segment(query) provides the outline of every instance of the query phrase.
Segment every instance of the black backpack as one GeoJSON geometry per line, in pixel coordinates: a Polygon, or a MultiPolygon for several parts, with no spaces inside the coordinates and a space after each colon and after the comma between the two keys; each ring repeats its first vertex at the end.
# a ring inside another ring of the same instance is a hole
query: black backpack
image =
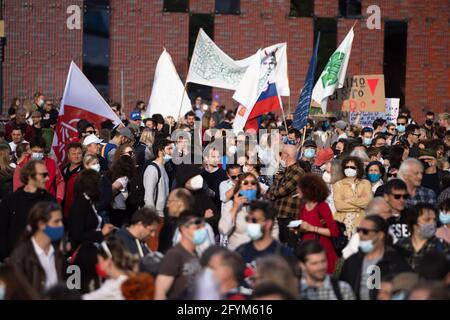
{"type": "Polygon", "coordinates": [[[154,203],[156,204],[158,197],[158,188],[159,182],[161,178],[161,172],[159,166],[155,162],[151,161],[147,161],[139,170],[138,174],[130,180],[128,188],[129,194],[127,200],[127,205],[133,208],[142,208],[145,204],[145,190],[143,180],[145,171],[148,166],[152,166],[156,168],[158,173],[158,178],[155,189],[154,203]]]}

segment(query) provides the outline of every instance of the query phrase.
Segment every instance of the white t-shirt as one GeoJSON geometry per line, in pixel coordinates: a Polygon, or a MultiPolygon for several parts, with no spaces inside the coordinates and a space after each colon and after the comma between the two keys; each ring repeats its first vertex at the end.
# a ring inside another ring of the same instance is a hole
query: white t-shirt
{"type": "Polygon", "coordinates": [[[127,179],[129,178],[125,176],[117,179],[114,183],[118,182],[123,186],[120,190],[119,194],[116,195],[113,200],[112,207],[114,209],[126,210],[126,201],[128,197],[128,190],[127,188],[129,179],[127,179]]]}
{"type": "Polygon", "coordinates": [[[122,293],[121,287],[124,282],[128,279],[128,275],[121,275],[116,279],[110,279],[106,280],[100,288],[94,291],[87,294],[83,295],[83,300],[124,300],[124,297],[122,293]]]}

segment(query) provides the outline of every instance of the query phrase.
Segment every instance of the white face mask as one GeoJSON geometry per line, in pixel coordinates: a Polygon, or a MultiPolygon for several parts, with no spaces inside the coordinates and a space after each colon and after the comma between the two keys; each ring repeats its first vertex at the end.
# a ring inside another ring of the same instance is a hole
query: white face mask
{"type": "Polygon", "coordinates": [[[235,154],[237,151],[237,147],[235,146],[231,146],[229,147],[229,151],[231,154],[235,154]]]}
{"type": "Polygon", "coordinates": [[[357,175],[357,171],[354,169],[348,168],[344,170],[344,173],[346,177],[355,177],[357,175]]]}
{"type": "Polygon", "coordinates": [[[100,164],[98,163],[93,165],[92,164],[91,169],[97,171],[95,172],[100,172],[100,164]]]}
{"type": "Polygon", "coordinates": [[[190,186],[192,189],[193,190],[200,190],[203,186],[203,177],[201,175],[197,175],[190,179],[190,186]]]}
{"type": "Polygon", "coordinates": [[[331,182],[331,177],[330,173],[326,172],[325,171],[322,177],[324,181],[328,184],[331,182]]]}

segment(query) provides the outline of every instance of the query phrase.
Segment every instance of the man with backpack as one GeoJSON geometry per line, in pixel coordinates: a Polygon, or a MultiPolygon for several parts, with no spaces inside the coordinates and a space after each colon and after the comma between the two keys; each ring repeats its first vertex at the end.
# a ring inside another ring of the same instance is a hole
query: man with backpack
{"type": "Polygon", "coordinates": [[[325,248],[318,242],[314,240],[308,240],[302,242],[296,250],[296,255],[299,261],[299,266],[302,271],[302,277],[300,281],[300,286],[301,298],[305,300],[355,300],[355,296],[352,289],[348,283],[338,280],[327,273],[327,257],[325,248]]]}
{"type": "MultiPolygon", "coordinates": [[[[144,199],[145,207],[155,209],[159,216],[162,218],[164,217],[164,210],[167,198],[169,194],[169,179],[165,167],[165,163],[171,159],[172,151],[173,151],[172,142],[166,139],[162,139],[156,141],[153,145],[153,152],[156,158],[145,167],[142,179],[144,190],[144,199]]],[[[158,227],[156,236],[152,239],[155,239],[149,244],[152,250],[156,250],[158,246],[159,233],[161,229],[163,220],[162,219],[158,227]]]]}

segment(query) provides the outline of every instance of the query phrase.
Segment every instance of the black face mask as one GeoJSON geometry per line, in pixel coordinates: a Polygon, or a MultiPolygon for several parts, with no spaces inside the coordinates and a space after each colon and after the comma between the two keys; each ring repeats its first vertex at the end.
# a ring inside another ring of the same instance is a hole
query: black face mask
{"type": "Polygon", "coordinates": [[[432,126],[433,124],[433,120],[427,119],[425,122],[427,126],[432,126]]]}
{"type": "Polygon", "coordinates": [[[430,165],[425,161],[421,160],[421,162],[424,168],[424,171],[430,167],[430,165]]]}

